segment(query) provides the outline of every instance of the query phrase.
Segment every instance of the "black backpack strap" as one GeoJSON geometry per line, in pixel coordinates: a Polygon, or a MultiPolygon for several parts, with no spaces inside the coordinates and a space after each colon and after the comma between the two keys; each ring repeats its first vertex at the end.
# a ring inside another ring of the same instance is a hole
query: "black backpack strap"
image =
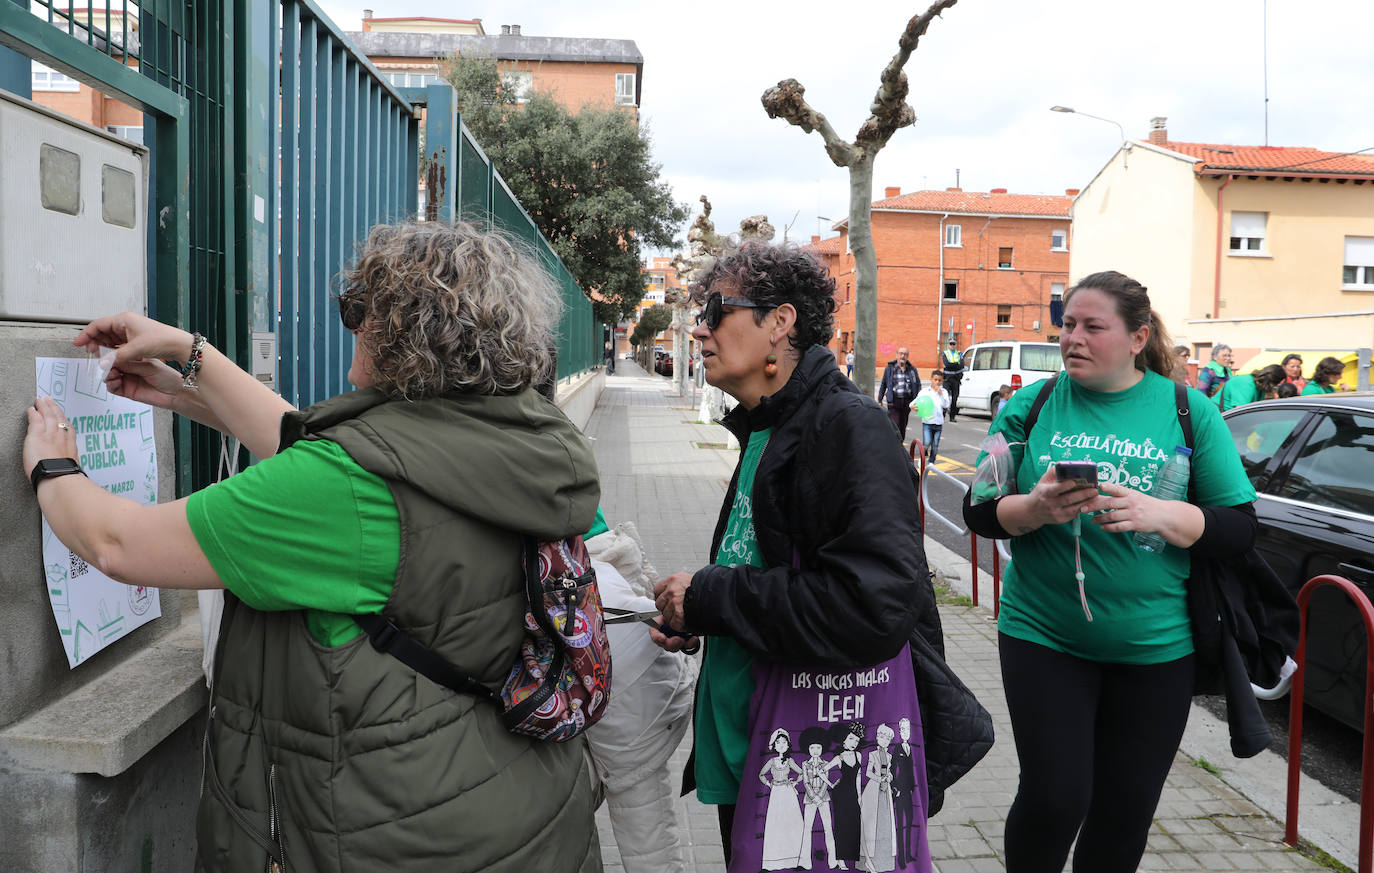
{"type": "Polygon", "coordinates": [[[473,677],[460,671],[445,659],[432,650],[420,644],[388,618],[380,614],[354,615],[354,620],[369,634],[373,648],[380,652],[390,655],[435,682],[460,693],[472,694],[500,704],[502,700],[497,693],[473,677]]]}
{"type": "MultiPolygon", "coordinates": [[[[1184,444],[1190,451],[1194,449],[1194,436],[1191,418],[1191,411],[1186,387],[1182,384],[1175,382],[1175,396],[1178,421],[1184,437],[1184,444]]],[[[1194,496],[1193,479],[1190,475],[1188,487],[1189,502],[1195,503],[1194,496]]]]}
{"type": "Polygon", "coordinates": [[[1023,427],[1023,439],[1028,441],[1032,430],[1037,422],[1041,410],[1053,392],[1059,379],[1059,375],[1057,374],[1045,381],[1026,417],[1023,427]]]}

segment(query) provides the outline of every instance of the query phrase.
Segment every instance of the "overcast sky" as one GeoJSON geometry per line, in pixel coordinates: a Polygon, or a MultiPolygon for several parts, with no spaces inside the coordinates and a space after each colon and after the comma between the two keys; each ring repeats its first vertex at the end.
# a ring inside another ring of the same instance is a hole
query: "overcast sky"
{"type": "MultiPolygon", "coordinates": [[[[1048,111],[1056,103],[1117,121],[1128,138],[1146,138],[1151,116],[1166,116],[1174,140],[1248,145],[1265,143],[1265,0],[1158,0],[1150,4],[1112,0],[962,0],[932,24],[907,66],[918,123],[897,132],[876,160],[874,200],[890,185],[907,191],[960,184],[966,190],[1056,194],[1087,184],[1121,142],[1116,124],[1048,111]]],[[[499,33],[501,24],[520,24],[525,35],[621,38],[635,41],[644,57],[641,108],[663,176],[696,216],[699,195],[709,195],[718,232],[736,231],[740,219],[761,212],[802,242],[848,214],[848,175],[825,157],[820,136],[767,117],[758,100],[764,89],[787,77],[803,83],[808,101],[848,140],[855,136],[904,24],[929,1],[864,0],[848,3],[695,0],[669,7],[622,0],[567,5],[531,0],[368,0],[353,4],[322,0],[321,5],[345,30],[358,30],[364,5],[378,17],[417,15],[481,19],[488,33],[499,33]]],[[[1268,144],[1342,151],[1374,149],[1374,51],[1374,3],[1369,0],[1268,0],[1268,144]]]]}

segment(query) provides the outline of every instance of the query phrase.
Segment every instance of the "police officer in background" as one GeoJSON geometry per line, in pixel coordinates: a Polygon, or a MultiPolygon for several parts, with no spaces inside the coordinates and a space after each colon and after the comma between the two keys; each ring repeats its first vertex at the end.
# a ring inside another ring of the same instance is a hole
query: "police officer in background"
{"type": "Polygon", "coordinates": [[[944,385],[950,396],[950,402],[947,419],[951,423],[956,420],[961,380],[965,367],[957,348],[957,341],[951,337],[948,343],[948,348],[942,353],[941,360],[943,369],[944,385]]]}

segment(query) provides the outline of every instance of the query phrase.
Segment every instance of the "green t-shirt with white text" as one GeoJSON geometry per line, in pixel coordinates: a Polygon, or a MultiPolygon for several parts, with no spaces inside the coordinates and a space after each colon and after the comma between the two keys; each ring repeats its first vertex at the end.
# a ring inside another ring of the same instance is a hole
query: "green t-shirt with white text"
{"type": "MultiPolygon", "coordinates": [[[[696,700],[694,723],[695,745],[695,771],[698,799],[706,804],[735,804],[737,799],[748,745],[748,721],[749,705],[754,689],[752,674],[752,656],[731,637],[711,636],[706,641],[696,700]]],[[[771,428],[752,433],[743,454],[733,503],[715,560],[716,564],[727,566],[763,566],[752,519],[752,497],[755,474],[771,433],[771,428]]]]}
{"type": "MultiPolygon", "coordinates": [[[[1161,663],[1186,656],[1194,650],[1185,594],[1190,559],[1187,550],[1167,545],[1161,554],[1136,548],[1129,533],[1105,533],[1085,515],[1080,522],[1085,595],[1094,620],[1088,621],[1081,604],[1075,574],[1075,545],[1070,523],[1046,526],[1011,540],[1012,559],[1005,574],[999,621],[1000,632],[1089,660],[1135,664],[1161,663]]],[[[1042,409],[1028,445],[1022,427],[1042,384],[1030,385],[1015,393],[989,431],[1004,433],[1016,465],[1016,493],[1028,494],[1052,461],[1089,460],[1098,463],[1098,482],[1111,482],[1149,494],[1164,463],[1184,441],[1176,410],[1173,381],[1150,371],[1138,383],[1123,392],[1101,393],[1079,386],[1064,374],[1042,409]]],[[[1215,404],[1195,389],[1187,389],[1194,434],[1191,479],[1198,505],[1241,505],[1255,498],[1230,434],[1215,404]]]]}

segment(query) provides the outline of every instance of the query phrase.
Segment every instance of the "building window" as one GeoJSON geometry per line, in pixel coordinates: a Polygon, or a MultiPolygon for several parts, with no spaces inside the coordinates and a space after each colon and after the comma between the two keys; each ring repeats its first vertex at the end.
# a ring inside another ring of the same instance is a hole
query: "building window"
{"type": "Polygon", "coordinates": [[[945,227],[944,244],[945,247],[961,247],[961,225],[948,225],[945,227]]]}
{"type": "Polygon", "coordinates": [[[620,105],[635,105],[635,73],[617,73],[615,77],[615,104],[620,105]]]}
{"type": "Polygon", "coordinates": [[[1065,287],[1064,283],[1058,282],[1053,282],[1051,285],[1050,297],[1051,301],[1062,301],[1064,293],[1065,287]]]}
{"type": "Polygon", "coordinates": [[[1349,237],[1345,237],[1345,251],[1343,273],[1343,287],[1349,289],[1374,290],[1374,237],[1349,237]]]}
{"type": "Polygon", "coordinates": [[[398,88],[417,87],[424,87],[439,80],[437,75],[414,72],[396,72],[385,74],[385,77],[392,86],[398,88]]]}
{"type": "Polygon", "coordinates": [[[1010,326],[1012,317],[1011,305],[997,305],[996,325],[1001,326],[1010,326]]]}
{"type": "Polygon", "coordinates": [[[31,69],[31,90],[37,92],[78,92],[80,88],[80,82],[64,74],[36,62],[32,62],[31,69]]]}
{"type": "Polygon", "coordinates": [[[1232,212],[1231,217],[1230,250],[1231,254],[1265,254],[1266,213],[1232,212]]]}
{"type": "Polygon", "coordinates": [[[1059,228],[1051,230],[1051,249],[1057,251],[1067,251],[1067,229],[1059,228]]]}
{"type": "Polygon", "coordinates": [[[948,300],[958,300],[958,284],[957,280],[949,280],[944,282],[943,299],[948,300]]]}
{"type": "Polygon", "coordinates": [[[521,103],[528,102],[532,87],[532,81],[533,75],[531,71],[507,71],[502,73],[502,87],[513,94],[516,102],[521,103]]]}
{"type": "Polygon", "coordinates": [[[998,250],[998,269],[1011,269],[1013,262],[1013,247],[1000,247],[998,250]]]}
{"type": "Polygon", "coordinates": [[[106,131],[114,135],[139,144],[143,144],[143,126],[106,125],[106,131]]]}

